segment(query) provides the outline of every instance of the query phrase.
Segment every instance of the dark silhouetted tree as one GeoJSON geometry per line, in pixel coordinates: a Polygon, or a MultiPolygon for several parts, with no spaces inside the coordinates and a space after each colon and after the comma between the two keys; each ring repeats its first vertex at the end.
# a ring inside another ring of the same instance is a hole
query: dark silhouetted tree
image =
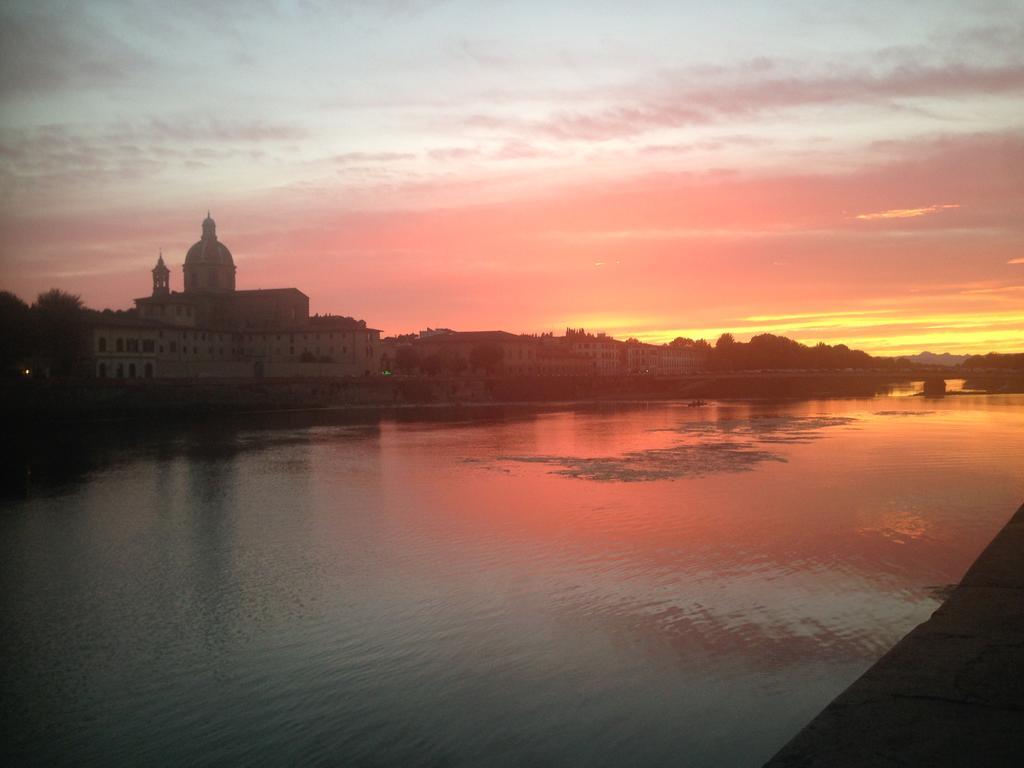
{"type": "Polygon", "coordinates": [[[39,295],[32,311],[37,333],[37,351],[51,360],[52,372],[61,376],[67,376],[73,373],[76,361],[82,356],[84,337],[84,316],[82,302],[80,296],[57,289],[52,289],[39,295]]]}
{"type": "Polygon", "coordinates": [[[990,353],[983,355],[973,355],[963,362],[962,367],[968,369],[1024,369],[1024,353],[1014,353],[1010,354],[1002,353],[990,353]]]}
{"type": "Polygon", "coordinates": [[[34,331],[32,314],[28,305],[12,292],[0,291],[0,375],[16,374],[15,366],[31,353],[34,340],[34,331]]]}

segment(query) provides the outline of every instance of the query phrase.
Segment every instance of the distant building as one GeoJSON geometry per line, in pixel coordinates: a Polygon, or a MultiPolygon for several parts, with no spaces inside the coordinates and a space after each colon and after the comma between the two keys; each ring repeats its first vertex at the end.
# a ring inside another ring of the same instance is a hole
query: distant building
{"type": "Polygon", "coordinates": [[[567,328],[565,334],[564,343],[569,351],[576,355],[587,358],[592,362],[592,372],[598,375],[618,375],[628,372],[625,350],[625,343],[602,333],[595,334],[586,332],[583,328],[577,329],[567,328]]]}
{"type": "Polygon", "coordinates": [[[706,362],[696,346],[654,345],[632,340],[623,342],[601,333],[595,334],[569,328],[561,338],[549,333],[538,335],[518,335],[502,331],[483,331],[461,332],[444,329],[430,329],[417,335],[390,338],[382,342],[382,363],[385,371],[398,362],[402,348],[413,350],[418,370],[429,373],[472,373],[483,367],[490,373],[515,376],[644,375],[679,375],[702,369],[706,362]]]}
{"type": "Polygon", "coordinates": [[[665,345],[654,345],[629,339],[624,345],[626,371],[631,374],[656,375],[680,375],[704,369],[706,362],[704,356],[695,346],[665,345]]]}
{"type": "Polygon", "coordinates": [[[503,331],[480,331],[464,332],[448,331],[444,332],[434,332],[425,337],[421,336],[414,345],[423,364],[433,355],[438,356],[442,362],[452,368],[470,369],[474,367],[474,361],[487,355],[479,350],[492,350],[493,357],[487,360],[492,373],[503,375],[538,375],[539,342],[531,337],[517,335],[503,331]],[[450,365],[453,360],[465,360],[465,365],[450,365]]]}
{"type": "Polygon", "coordinates": [[[674,345],[668,344],[657,347],[660,359],[658,373],[664,375],[673,375],[689,373],[706,369],[708,363],[706,353],[694,345],[674,345]]]}
{"type": "Polygon", "coordinates": [[[461,332],[444,329],[440,331],[430,331],[409,342],[388,343],[390,359],[394,359],[400,346],[410,346],[415,350],[421,371],[437,370],[452,373],[465,372],[479,372],[482,368],[490,374],[512,376],[562,376],[587,374],[592,371],[591,361],[581,356],[574,355],[549,335],[542,336],[518,335],[503,331],[481,331],[461,332]]]}
{"type": "Polygon", "coordinates": [[[99,378],[147,378],[301,376],[364,376],[379,371],[379,331],[349,317],[309,316],[309,298],[296,288],[236,290],[236,269],[230,249],[217,239],[215,221],[208,215],[202,223],[202,238],[187,251],[183,267],[184,292],[171,291],[170,273],[161,253],[152,272],[152,295],[135,299],[135,317],[98,313],[90,320],[87,342],[92,373],[99,378]]]}

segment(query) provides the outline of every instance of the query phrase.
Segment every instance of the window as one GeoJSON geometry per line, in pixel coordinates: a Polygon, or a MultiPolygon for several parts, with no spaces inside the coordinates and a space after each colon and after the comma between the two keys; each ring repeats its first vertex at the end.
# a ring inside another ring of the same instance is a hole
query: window
{"type": "Polygon", "coordinates": [[[153,340],[146,339],[148,340],[143,340],[142,348],[143,352],[146,352],[150,353],[154,352],[155,344],[153,340]]]}
{"type": "Polygon", "coordinates": [[[129,378],[136,378],[136,367],[134,363],[130,363],[128,369],[128,374],[129,378]]]}
{"type": "Polygon", "coordinates": [[[145,378],[149,379],[153,378],[153,367],[152,363],[147,362],[145,365],[145,372],[144,374],[145,378]]]}
{"type": "Polygon", "coordinates": [[[169,349],[171,353],[176,353],[177,351],[177,345],[176,341],[171,341],[169,344],[169,349]]]}
{"type": "Polygon", "coordinates": [[[98,369],[98,378],[107,378],[107,370],[106,363],[100,362],[98,369]]]}
{"type": "Polygon", "coordinates": [[[98,352],[107,352],[107,341],[105,337],[100,337],[98,340],[98,352]]]}

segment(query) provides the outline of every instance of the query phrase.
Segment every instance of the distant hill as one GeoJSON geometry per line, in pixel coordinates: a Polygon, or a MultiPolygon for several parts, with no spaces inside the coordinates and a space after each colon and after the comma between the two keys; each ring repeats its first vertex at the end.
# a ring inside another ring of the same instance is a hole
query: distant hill
{"type": "Polygon", "coordinates": [[[954,355],[950,353],[942,353],[940,354],[924,351],[918,354],[904,357],[911,362],[920,365],[953,367],[963,364],[970,356],[968,355],[954,355]]]}

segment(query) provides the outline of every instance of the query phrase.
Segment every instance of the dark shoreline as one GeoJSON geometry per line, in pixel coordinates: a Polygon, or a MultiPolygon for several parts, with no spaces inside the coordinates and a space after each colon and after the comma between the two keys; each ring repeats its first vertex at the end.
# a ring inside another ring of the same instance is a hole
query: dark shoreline
{"type": "MultiPolygon", "coordinates": [[[[177,420],[261,412],[371,409],[437,406],[575,404],[608,402],[731,399],[793,399],[877,396],[913,381],[941,377],[934,373],[829,372],[793,373],[783,371],[758,373],[710,373],[673,377],[628,376],[527,378],[499,377],[379,377],[356,378],[139,380],[127,382],[93,380],[73,382],[43,381],[19,381],[0,384],[0,407],[5,424],[28,425],[53,422],[142,421],[177,420]]],[[[969,378],[967,388],[984,393],[1024,393],[1024,372],[969,378]]]]}
{"type": "Polygon", "coordinates": [[[798,766],[1016,766],[1024,749],[1024,560],[1024,506],[1020,507],[968,570],[958,586],[928,621],[915,628],[806,726],[765,765],[771,768],[798,766]]]}

